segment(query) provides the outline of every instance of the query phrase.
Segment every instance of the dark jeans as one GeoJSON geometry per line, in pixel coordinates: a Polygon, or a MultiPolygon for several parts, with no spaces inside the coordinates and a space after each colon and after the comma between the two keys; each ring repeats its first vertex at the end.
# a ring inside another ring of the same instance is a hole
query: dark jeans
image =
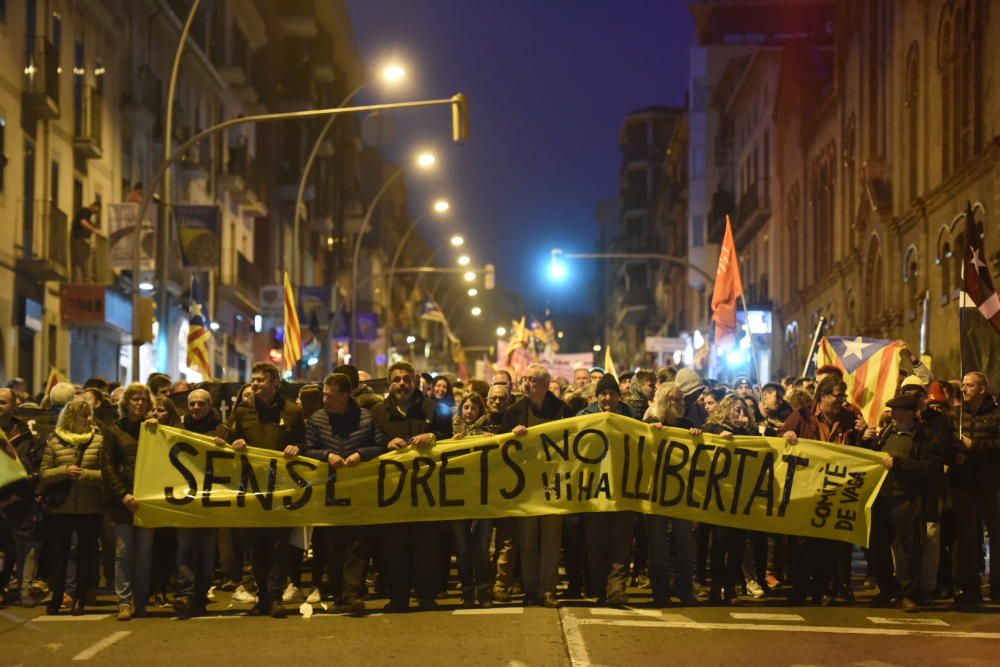
{"type": "Polygon", "coordinates": [[[215,567],[218,530],[214,528],[179,528],[177,532],[177,551],[176,556],[177,580],[176,597],[188,598],[196,607],[204,607],[207,603],[207,593],[211,585],[215,567]]]}
{"type": "Polygon", "coordinates": [[[990,540],[990,596],[995,597],[1000,596],[1000,499],[998,488],[980,480],[979,482],[952,486],[954,524],[957,538],[954,557],[957,563],[958,584],[966,595],[980,597],[980,565],[981,553],[979,540],[981,533],[979,517],[980,513],[990,540]]]}
{"type": "Polygon", "coordinates": [[[253,574],[258,586],[258,606],[266,609],[271,604],[276,602],[280,604],[286,577],[288,560],[288,528],[247,528],[247,536],[250,543],[253,574]]]}
{"type": "Polygon", "coordinates": [[[735,596],[735,586],[742,581],[742,558],[746,537],[746,530],[740,529],[711,525],[711,584],[713,590],[723,588],[728,596],[735,596]]]}
{"type": "Polygon", "coordinates": [[[247,545],[247,529],[241,528],[220,528],[218,532],[219,555],[223,572],[223,578],[238,584],[242,583],[244,562],[247,545]]]}
{"type": "Polygon", "coordinates": [[[418,600],[433,600],[440,589],[440,550],[441,532],[440,521],[387,524],[380,527],[380,549],[382,553],[387,592],[393,602],[408,604],[410,589],[415,588],[418,600]]]}
{"type": "Polygon", "coordinates": [[[679,596],[691,595],[693,589],[694,545],[691,521],[657,515],[645,515],[646,532],[649,548],[648,566],[654,599],[661,600],[667,598],[671,592],[679,596]],[[673,574],[673,583],[671,586],[671,574],[673,574]]]}
{"type": "Polygon", "coordinates": [[[870,535],[870,550],[873,574],[882,595],[915,599],[919,596],[922,527],[916,502],[913,497],[884,497],[880,496],[873,505],[870,535]],[[893,557],[895,553],[895,576],[893,576],[893,557]]]}
{"type": "Polygon", "coordinates": [[[47,556],[51,566],[49,586],[52,592],[50,607],[58,608],[64,595],[68,555],[74,530],[77,535],[77,595],[79,599],[85,599],[87,593],[98,583],[91,578],[97,556],[97,546],[101,528],[102,515],[93,514],[60,514],[54,513],[49,516],[46,523],[47,542],[47,556]]]}
{"type": "Polygon", "coordinates": [[[563,559],[567,583],[567,594],[577,596],[586,589],[587,596],[596,597],[603,594],[603,585],[596,589],[591,589],[590,580],[586,575],[586,552],[584,519],[582,514],[569,514],[563,516],[562,533],[563,559]]]}
{"type": "MultiPolygon", "coordinates": [[[[362,589],[368,557],[366,545],[367,526],[331,526],[316,528],[314,532],[314,543],[322,543],[322,550],[325,558],[333,589],[339,592],[338,603],[349,604],[362,597],[362,589]]],[[[320,586],[317,580],[314,585],[320,586]]]]}
{"type": "Polygon", "coordinates": [[[462,592],[468,594],[475,590],[486,591],[492,586],[492,572],[489,553],[490,537],[493,523],[491,519],[463,519],[448,522],[452,535],[452,542],[457,558],[458,574],[462,592]]]}
{"type": "Polygon", "coordinates": [[[608,597],[626,592],[636,513],[628,511],[619,512],[592,512],[584,514],[585,534],[589,588],[600,598],[608,597]]]}

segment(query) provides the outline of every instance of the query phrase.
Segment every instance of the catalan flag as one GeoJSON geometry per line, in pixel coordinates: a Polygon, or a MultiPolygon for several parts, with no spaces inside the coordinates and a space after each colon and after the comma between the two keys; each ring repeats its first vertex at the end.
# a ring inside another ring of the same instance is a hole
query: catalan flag
{"type": "Polygon", "coordinates": [[[817,367],[831,364],[843,370],[849,401],[860,409],[867,424],[876,425],[886,402],[896,394],[902,363],[909,367],[909,360],[904,358],[905,346],[899,341],[858,337],[824,337],[820,343],[817,359],[817,367]]]}
{"type": "Polygon", "coordinates": [[[192,277],[191,290],[191,301],[189,309],[189,323],[186,356],[186,363],[188,367],[197,371],[206,379],[212,378],[212,365],[208,346],[213,337],[203,314],[204,304],[199,284],[196,277],[192,277]]]}
{"type": "Polygon", "coordinates": [[[293,371],[302,357],[302,335],[290,276],[285,272],[284,277],[284,342],[283,349],[284,367],[286,371],[293,371]]]}
{"type": "Polygon", "coordinates": [[[44,395],[48,396],[52,388],[57,384],[61,382],[66,382],[67,384],[70,380],[54,366],[50,366],[50,372],[47,378],[44,390],[44,395]]]}

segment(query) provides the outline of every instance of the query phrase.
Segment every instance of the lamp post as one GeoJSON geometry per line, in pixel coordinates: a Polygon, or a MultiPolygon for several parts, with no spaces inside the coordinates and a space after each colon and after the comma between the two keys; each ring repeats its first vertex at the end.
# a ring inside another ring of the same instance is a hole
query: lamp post
{"type": "MultiPolygon", "coordinates": [[[[356,361],[357,353],[357,309],[358,275],[361,246],[362,240],[369,226],[374,213],[383,195],[387,192],[389,187],[403,172],[402,168],[396,167],[395,171],[386,180],[376,194],[368,208],[360,228],[355,242],[352,261],[351,286],[351,307],[349,348],[352,356],[352,361],[356,361]]],[[[434,165],[437,157],[430,153],[424,152],[418,155],[416,162],[422,168],[428,168],[434,165]]]]}
{"type": "Polygon", "coordinates": [[[714,285],[715,278],[699,267],[683,258],[659,253],[565,253],[560,249],[552,249],[551,254],[550,275],[553,279],[560,280],[566,277],[566,267],[560,260],[565,259],[612,259],[635,260],[649,260],[665,262],[681,266],[694,271],[704,278],[709,285],[714,285]]]}
{"type": "MultiPolygon", "coordinates": [[[[463,94],[459,93],[451,98],[433,100],[319,109],[246,116],[229,119],[197,133],[174,150],[153,175],[139,208],[135,233],[133,237],[133,283],[132,287],[133,313],[133,346],[132,373],[134,380],[139,378],[139,349],[141,345],[138,334],[140,325],[139,302],[141,296],[138,288],[141,259],[140,232],[145,213],[152,199],[153,191],[168,169],[190,148],[206,138],[231,127],[244,124],[292,119],[305,119],[340,114],[390,109],[400,109],[447,105],[453,107],[453,135],[458,142],[465,139],[467,131],[467,103],[463,94]]],[[[160,285],[161,291],[165,289],[165,283],[160,285]]]]}
{"type": "MultiPolygon", "coordinates": [[[[322,145],[338,116],[334,115],[327,120],[316,139],[304,166],[298,188],[293,216],[293,248],[291,274],[294,285],[301,285],[303,278],[299,275],[300,265],[300,243],[301,215],[305,190],[316,158],[322,145]]],[[[382,73],[382,78],[389,83],[396,83],[405,76],[405,70],[397,64],[393,64],[386,67],[382,73]]],[[[365,85],[361,83],[345,96],[337,107],[342,107],[350,102],[365,85]]]]}
{"type": "MultiPolygon", "coordinates": [[[[418,223],[422,221],[427,215],[426,210],[416,217],[405,231],[398,244],[389,268],[386,284],[386,320],[385,329],[386,329],[384,350],[388,365],[389,352],[391,341],[390,327],[392,315],[391,305],[393,296],[392,287],[396,267],[408,240],[418,223]]],[[[445,214],[450,208],[449,203],[444,199],[434,202],[433,211],[439,214],[445,214]]]]}

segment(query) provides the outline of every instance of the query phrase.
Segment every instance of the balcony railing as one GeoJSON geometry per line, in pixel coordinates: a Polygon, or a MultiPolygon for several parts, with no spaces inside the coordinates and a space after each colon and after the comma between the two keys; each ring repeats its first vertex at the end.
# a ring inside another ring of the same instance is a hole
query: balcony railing
{"type": "Polygon", "coordinates": [[[73,145],[77,156],[83,159],[93,159],[101,157],[103,104],[101,95],[94,86],[85,86],[81,92],[81,104],[76,110],[73,145]]]}
{"type": "Polygon", "coordinates": [[[69,271],[69,221],[67,215],[50,201],[26,202],[31,205],[22,207],[25,216],[21,256],[18,261],[18,268],[39,280],[65,280],[69,271]]]}
{"type": "Polygon", "coordinates": [[[26,112],[34,117],[46,119],[54,119],[59,117],[59,67],[55,47],[45,37],[29,35],[26,38],[26,49],[22,88],[23,90],[22,102],[26,112]]]}

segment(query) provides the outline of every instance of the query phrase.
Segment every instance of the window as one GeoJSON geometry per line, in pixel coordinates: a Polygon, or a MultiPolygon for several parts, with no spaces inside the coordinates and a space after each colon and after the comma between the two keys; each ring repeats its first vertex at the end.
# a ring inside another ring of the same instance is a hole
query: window
{"type": "Polygon", "coordinates": [[[865,280],[865,325],[869,332],[877,332],[876,324],[883,314],[884,307],[883,294],[883,265],[880,240],[875,234],[870,243],[866,265],[865,280]]]}
{"type": "Polygon", "coordinates": [[[918,189],[918,161],[919,157],[918,140],[919,134],[918,130],[919,52],[918,45],[914,42],[910,48],[907,64],[905,84],[905,112],[906,141],[903,147],[907,154],[905,163],[907,171],[906,183],[908,188],[906,201],[910,202],[916,200],[919,194],[918,189]]]}

